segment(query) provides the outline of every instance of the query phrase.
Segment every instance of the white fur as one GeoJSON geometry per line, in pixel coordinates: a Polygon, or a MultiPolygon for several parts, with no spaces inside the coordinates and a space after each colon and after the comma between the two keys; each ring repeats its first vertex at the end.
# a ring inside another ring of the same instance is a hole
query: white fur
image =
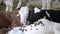
{"type": "Polygon", "coordinates": [[[54,24],[53,23],[54,27],[54,34],[60,34],[60,23],[57,23],[53,22],[54,24]]]}
{"type": "Polygon", "coordinates": [[[40,21],[43,21],[41,22],[45,25],[41,26],[41,24],[40,24],[36,26],[33,25],[35,24],[28,25],[25,27],[21,29],[27,29],[27,31],[21,32],[21,30],[18,30],[22,27],[17,27],[12,29],[12,30],[7,33],[10,34],[21,34],[19,33],[28,34],[60,34],[60,24],[56,23],[57,22],[52,22],[46,19],[41,19],[36,22],[36,23],[40,21]],[[35,29],[38,28],[38,30],[35,29]],[[14,32],[17,31],[19,32],[14,32]],[[31,26],[32,26],[33,27],[31,27],[31,26]],[[32,31],[31,29],[32,28],[32,31]]]}
{"type": "Polygon", "coordinates": [[[41,19],[37,21],[42,21],[42,22],[44,25],[44,31],[43,29],[44,32],[42,33],[47,34],[53,34],[54,33],[53,26],[53,25],[49,20],[45,19],[41,19]]]}
{"type": "Polygon", "coordinates": [[[44,32],[40,29],[43,29],[39,27],[42,27],[40,25],[35,27],[34,24],[32,24],[27,26],[21,29],[27,29],[28,30],[23,32],[20,30],[18,30],[22,28],[19,27],[16,27],[12,29],[12,30],[7,33],[9,34],[40,34],[41,33],[42,34],[40,31],[44,32]],[[37,27],[39,30],[36,30],[37,27]],[[31,25],[33,26],[31,28],[31,25]],[[32,28],[32,30],[30,29],[32,28]]]}
{"type": "Polygon", "coordinates": [[[24,28],[28,30],[23,33],[25,34],[44,34],[44,27],[41,27],[41,25],[37,26],[39,25],[35,26],[34,25],[33,23],[31,28],[31,25],[24,28]],[[38,30],[35,29],[38,28],[38,30]],[[32,31],[31,29],[32,27],[32,31]]]}
{"type": "Polygon", "coordinates": [[[47,16],[50,17],[50,13],[49,15],[48,11],[46,11],[47,16]]]}
{"type": "MultiPolygon", "coordinates": [[[[5,12],[6,11],[12,11],[13,7],[13,4],[14,0],[1,0],[0,1],[1,4],[1,1],[3,1],[4,4],[5,2],[6,8],[5,12]]],[[[22,0],[19,0],[18,4],[16,8],[16,9],[20,8],[21,4],[22,4],[22,0]]]]}
{"type": "Polygon", "coordinates": [[[20,22],[24,24],[25,24],[27,20],[26,20],[28,16],[29,10],[28,6],[23,6],[25,7],[21,7],[20,11],[19,9],[20,19],[21,19],[20,22]]]}
{"type": "Polygon", "coordinates": [[[36,13],[41,11],[39,8],[35,7],[34,10],[35,14],[36,13]]]}
{"type": "Polygon", "coordinates": [[[48,27],[45,28],[50,28],[46,30],[49,30],[55,34],[60,34],[60,23],[53,22],[48,20],[47,22],[46,19],[42,19],[44,24],[44,23],[45,20],[45,23],[47,23],[48,25],[47,25],[48,27]],[[49,21],[49,22],[48,22],[49,21]],[[49,24],[48,23],[49,23],[49,24]],[[49,26],[48,25],[49,25],[49,26]]]}
{"type": "Polygon", "coordinates": [[[14,27],[12,30],[7,33],[8,34],[22,34],[24,33],[20,30],[18,30],[22,28],[20,27],[14,27]]]}

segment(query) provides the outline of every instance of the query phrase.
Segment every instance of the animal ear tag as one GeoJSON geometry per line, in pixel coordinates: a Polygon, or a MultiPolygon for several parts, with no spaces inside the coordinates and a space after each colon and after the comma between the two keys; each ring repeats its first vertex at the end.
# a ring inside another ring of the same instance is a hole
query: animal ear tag
{"type": "Polygon", "coordinates": [[[17,14],[17,17],[19,17],[19,14],[17,14]]]}
{"type": "Polygon", "coordinates": [[[42,17],[45,19],[46,19],[46,16],[42,17]]]}

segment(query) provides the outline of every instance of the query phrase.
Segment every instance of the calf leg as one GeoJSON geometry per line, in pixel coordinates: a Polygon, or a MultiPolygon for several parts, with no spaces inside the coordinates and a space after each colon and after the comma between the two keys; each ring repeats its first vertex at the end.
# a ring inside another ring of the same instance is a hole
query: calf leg
{"type": "Polygon", "coordinates": [[[10,5],[9,11],[12,11],[13,7],[13,3],[12,5],[10,5]]]}
{"type": "Polygon", "coordinates": [[[21,4],[22,4],[22,0],[19,0],[19,2],[16,8],[16,9],[20,8],[21,4]]]}
{"type": "Polygon", "coordinates": [[[12,11],[13,7],[13,1],[15,0],[11,0],[9,4],[10,8],[9,7],[9,11],[12,11]]]}
{"type": "Polygon", "coordinates": [[[47,10],[51,9],[51,2],[52,4],[51,0],[47,0],[47,10]]]}
{"type": "Polygon", "coordinates": [[[3,0],[0,0],[0,4],[1,2],[3,0]]]}
{"type": "Polygon", "coordinates": [[[10,10],[9,9],[9,6],[7,4],[6,6],[6,11],[10,10]]]}
{"type": "Polygon", "coordinates": [[[46,0],[42,0],[42,10],[46,9],[46,3],[47,1],[46,0]]]}
{"type": "Polygon", "coordinates": [[[13,0],[5,0],[6,7],[6,11],[12,11],[13,4],[13,0]]]}

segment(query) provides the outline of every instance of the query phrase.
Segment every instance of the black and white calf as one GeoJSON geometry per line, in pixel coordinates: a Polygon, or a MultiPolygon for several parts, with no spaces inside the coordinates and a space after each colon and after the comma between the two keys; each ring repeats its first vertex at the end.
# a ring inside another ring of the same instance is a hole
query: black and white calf
{"type": "Polygon", "coordinates": [[[28,25],[24,27],[13,27],[13,29],[12,30],[7,33],[9,34],[60,34],[60,24],[59,24],[55,22],[50,21],[46,19],[39,19],[36,23],[29,25],[28,25]]]}
{"type": "Polygon", "coordinates": [[[32,11],[29,11],[29,7],[28,6],[24,6],[23,8],[22,6],[19,12],[21,21],[20,19],[20,21],[21,23],[25,23],[25,25],[27,21],[27,24],[32,24],[38,20],[39,19],[44,18],[42,17],[46,16],[48,20],[49,18],[45,12],[45,10],[41,10],[36,7],[33,8],[32,11]]]}
{"type": "Polygon", "coordinates": [[[21,21],[21,22],[28,24],[32,24],[38,20],[44,17],[46,17],[46,19],[51,20],[50,17],[50,16],[47,10],[40,10],[39,8],[35,7],[33,7],[32,11],[29,11],[29,7],[27,6],[23,6],[25,7],[21,7],[20,12],[19,10],[21,21]],[[24,22],[24,21],[25,21],[26,22],[24,22]]]}
{"type": "Polygon", "coordinates": [[[30,24],[32,25],[27,25],[27,26],[20,28],[22,27],[14,27],[10,32],[9,30],[8,34],[38,34],[36,33],[40,34],[43,34],[42,29],[41,31],[42,27],[40,30],[41,25],[40,24],[35,26],[35,24],[30,24]],[[15,33],[15,31],[16,31],[16,32],[15,33]]]}
{"type": "Polygon", "coordinates": [[[60,10],[42,10],[39,12],[35,13],[32,11],[30,16],[29,17],[28,21],[31,23],[29,24],[31,24],[38,20],[39,19],[43,18],[45,16],[47,17],[45,18],[54,22],[60,23],[60,10]]]}
{"type": "Polygon", "coordinates": [[[46,17],[46,19],[51,20],[50,17],[49,13],[45,10],[40,10],[39,8],[35,7],[34,7],[30,13],[30,14],[27,20],[28,22],[26,23],[32,24],[38,20],[42,18],[46,17]]]}
{"type": "Polygon", "coordinates": [[[27,24],[31,24],[35,22],[39,19],[43,18],[45,15],[46,19],[56,22],[60,22],[59,18],[60,16],[59,17],[60,12],[56,10],[40,10],[39,8],[35,7],[33,7],[32,11],[29,11],[29,7],[27,6],[23,6],[25,7],[21,7],[20,12],[19,10],[21,21],[19,22],[24,23],[28,22],[27,23],[27,24]]]}

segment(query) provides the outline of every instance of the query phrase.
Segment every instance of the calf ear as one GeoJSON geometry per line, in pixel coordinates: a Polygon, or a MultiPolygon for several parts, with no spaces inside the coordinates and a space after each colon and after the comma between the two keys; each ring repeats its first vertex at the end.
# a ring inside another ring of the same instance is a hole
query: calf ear
{"type": "Polygon", "coordinates": [[[42,17],[45,19],[46,19],[46,16],[42,17]]]}

